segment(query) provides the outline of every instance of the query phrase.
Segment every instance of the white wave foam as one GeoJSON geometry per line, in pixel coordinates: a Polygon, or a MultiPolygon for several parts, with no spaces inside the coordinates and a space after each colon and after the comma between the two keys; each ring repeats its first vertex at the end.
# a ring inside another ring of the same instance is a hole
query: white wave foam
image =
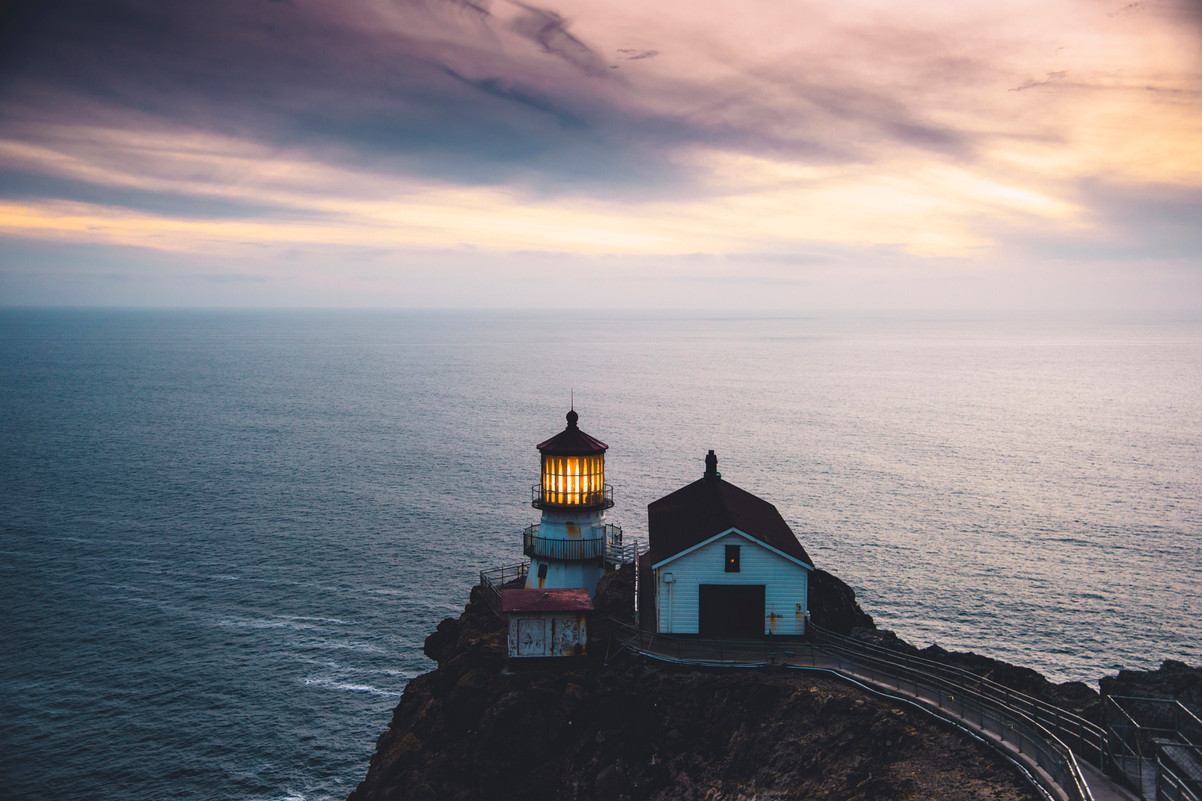
{"type": "Polygon", "coordinates": [[[248,799],[248,801],[310,801],[304,793],[292,790],[283,790],[284,795],[278,796],[273,796],[262,798],[248,799]]]}
{"type": "Polygon", "coordinates": [[[328,660],[324,660],[304,658],[298,658],[296,661],[302,664],[310,665],[335,671],[346,670],[343,666],[336,662],[328,660]]]}
{"type": "Polygon", "coordinates": [[[340,619],[334,618],[310,616],[299,616],[281,615],[281,619],[305,622],[329,623],[337,625],[350,625],[352,624],[340,619]]]}
{"type": "Polygon", "coordinates": [[[286,643],[290,646],[307,650],[344,650],[372,654],[383,654],[387,653],[383,648],[362,642],[344,642],[327,640],[313,641],[305,641],[295,640],[286,643]]]}
{"type": "Polygon", "coordinates": [[[407,682],[419,674],[413,671],[390,668],[368,667],[359,667],[351,665],[344,665],[334,661],[317,659],[299,658],[298,663],[320,668],[340,674],[355,675],[367,675],[382,676],[390,678],[400,678],[407,682]]]}
{"type": "Polygon", "coordinates": [[[214,625],[224,628],[271,629],[302,630],[315,630],[317,626],[301,622],[286,620],[257,619],[245,618],[221,618],[214,621],[214,625]]]}
{"type": "Polygon", "coordinates": [[[303,680],[304,685],[349,692],[358,692],[367,693],[384,697],[398,697],[400,691],[384,690],[370,685],[360,684],[353,684],[320,677],[311,677],[303,680]]]}

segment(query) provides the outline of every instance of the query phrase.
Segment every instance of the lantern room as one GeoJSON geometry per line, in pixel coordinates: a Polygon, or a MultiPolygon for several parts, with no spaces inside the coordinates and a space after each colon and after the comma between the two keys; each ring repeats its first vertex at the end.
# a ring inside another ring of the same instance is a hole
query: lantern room
{"type": "Polygon", "coordinates": [[[532,488],[532,506],[541,509],[604,509],[613,506],[612,492],[604,483],[604,454],[609,446],[580,430],[577,425],[578,415],[573,409],[567,413],[567,429],[536,446],[541,455],[541,483],[532,488]]]}

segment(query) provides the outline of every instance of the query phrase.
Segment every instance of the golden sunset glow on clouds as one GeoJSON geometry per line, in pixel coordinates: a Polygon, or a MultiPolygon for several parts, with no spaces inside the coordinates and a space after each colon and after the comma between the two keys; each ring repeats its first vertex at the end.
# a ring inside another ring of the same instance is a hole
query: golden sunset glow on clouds
{"type": "MultiPolygon", "coordinates": [[[[906,9],[897,4],[560,2],[552,6],[459,2],[328,5],[217,3],[205,11],[138,2],[15,8],[0,89],[0,302],[273,303],[520,305],[531,296],[505,295],[500,278],[538,273],[542,303],[576,295],[599,265],[613,269],[613,301],[710,304],[718,297],[679,283],[693,268],[704,281],[763,281],[763,290],[739,293],[744,302],[850,303],[863,276],[900,285],[1029,271],[1062,271],[1055,292],[1090,274],[1128,275],[1104,304],[1134,295],[1144,304],[1199,308],[1202,193],[1202,14],[1188,3],[974,3],[906,9]],[[254,275],[254,287],[229,285],[196,296],[197,276],[254,275]],[[121,276],[123,260],[138,267],[97,295],[96,275],[121,276]]],[[[974,294],[946,294],[972,306],[991,291],[987,281],[974,294]]]]}

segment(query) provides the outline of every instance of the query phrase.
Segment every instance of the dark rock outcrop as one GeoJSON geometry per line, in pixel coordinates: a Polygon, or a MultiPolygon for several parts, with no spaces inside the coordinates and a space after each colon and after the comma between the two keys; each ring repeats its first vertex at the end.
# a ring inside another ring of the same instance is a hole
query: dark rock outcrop
{"type": "Polygon", "coordinates": [[[1142,725],[1157,729],[1177,730],[1192,742],[1202,742],[1202,677],[1202,667],[1193,667],[1177,660],[1165,660],[1156,671],[1120,671],[1118,675],[1105,677],[1100,682],[1103,693],[1115,697],[1123,712],[1118,718],[1132,717],[1142,725]],[[1166,699],[1180,702],[1189,711],[1184,713],[1173,705],[1162,703],[1166,699]],[[1139,699],[1153,699],[1145,702],[1139,699]]]}
{"type": "Polygon", "coordinates": [[[426,643],[427,653],[439,662],[439,669],[411,680],[352,801],[504,799],[602,801],[649,799],[805,798],[810,799],[992,799],[1026,801],[1038,797],[1021,775],[995,753],[914,711],[898,708],[827,677],[785,670],[705,670],[665,665],[623,653],[608,663],[570,660],[530,667],[501,662],[505,628],[475,593],[462,616],[442,622],[426,643]]]}
{"type": "MultiPolygon", "coordinates": [[[[1020,774],[996,753],[915,711],[897,707],[829,677],[781,669],[707,670],[658,663],[590,641],[590,657],[537,663],[505,663],[506,625],[486,605],[481,588],[475,588],[462,616],[442,621],[425,642],[425,651],[440,667],[409,682],[387,731],[380,737],[367,775],[349,801],[468,801],[475,799],[618,801],[628,799],[830,799],[1034,799],[1039,796],[1020,774]]],[[[970,653],[949,652],[937,646],[919,650],[887,630],[876,630],[847,585],[827,572],[815,571],[810,587],[811,619],[823,628],[986,677],[996,683],[1100,719],[1099,695],[1079,681],[1055,685],[1034,671],[970,653]]],[[[1177,698],[1196,707],[1202,692],[1202,670],[1168,661],[1157,672],[1126,672],[1101,680],[1104,692],[1177,698]]],[[[610,573],[597,588],[595,617],[632,621],[633,569],[610,573]]]]}
{"type": "Polygon", "coordinates": [[[1197,714],[1202,714],[1202,667],[1193,667],[1177,660],[1165,660],[1156,671],[1136,671],[1122,670],[1117,675],[1101,678],[1100,685],[1103,693],[1107,695],[1178,700],[1197,714]]]}
{"type": "Polygon", "coordinates": [[[441,666],[453,662],[460,667],[467,665],[474,667],[498,667],[504,663],[507,646],[507,625],[485,604],[482,587],[476,586],[472,590],[464,613],[458,618],[447,618],[440,622],[433,633],[426,638],[423,649],[425,654],[441,666]]]}
{"type": "Polygon", "coordinates": [[[843,635],[849,635],[855,628],[874,629],[875,625],[872,617],[863,611],[856,599],[854,589],[832,574],[822,570],[814,570],[810,575],[808,606],[811,621],[822,628],[843,635]]]}
{"type": "Polygon", "coordinates": [[[973,653],[948,651],[937,645],[919,649],[898,637],[893,631],[881,629],[855,629],[851,636],[860,641],[969,672],[1007,688],[1047,702],[1076,713],[1097,724],[1102,722],[1101,698],[1098,692],[1083,682],[1071,681],[1058,684],[1049,681],[1037,671],[973,653]]]}
{"type": "Polygon", "coordinates": [[[998,660],[968,652],[948,652],[935,644],[918,652],[920,656],[976,674],[1003,686],[1076,713],[1097,724],[1101,724],[1101,701],[1099,693],[1085,683],[1076,681],[1053,683],[1036,671],[1029,668],[1017,666],[998,660]]]}
{"type": "Polygon", "coordinates": [[[603,576],[598,583],[594,597],[595,617],[613,619],[628,625],[634,625],[635,568],[633,564],[627,564],[603,576]]]}

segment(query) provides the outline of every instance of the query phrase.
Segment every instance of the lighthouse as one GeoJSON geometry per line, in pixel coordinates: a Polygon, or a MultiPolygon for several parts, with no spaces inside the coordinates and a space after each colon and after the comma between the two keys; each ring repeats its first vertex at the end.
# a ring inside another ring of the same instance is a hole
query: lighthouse
{"type": "Polygon", "coordinates": [[[605,511],[613,506],[612,488],[605,483],[604,458],[608,445],[582,431],[577,425],[579,416],[573,408],[566,414],[567,427],[557,435],[537,445],[541,458],[541,481],[532,487],[532,507],[541,510],[541,522],[526,528],[523,534],[523,551],[530,559],[526,589],[585,588],[591,596],[608,566],[633,561],[633,546],[623,547],[621,527],[605,523],[605,511]]]}

